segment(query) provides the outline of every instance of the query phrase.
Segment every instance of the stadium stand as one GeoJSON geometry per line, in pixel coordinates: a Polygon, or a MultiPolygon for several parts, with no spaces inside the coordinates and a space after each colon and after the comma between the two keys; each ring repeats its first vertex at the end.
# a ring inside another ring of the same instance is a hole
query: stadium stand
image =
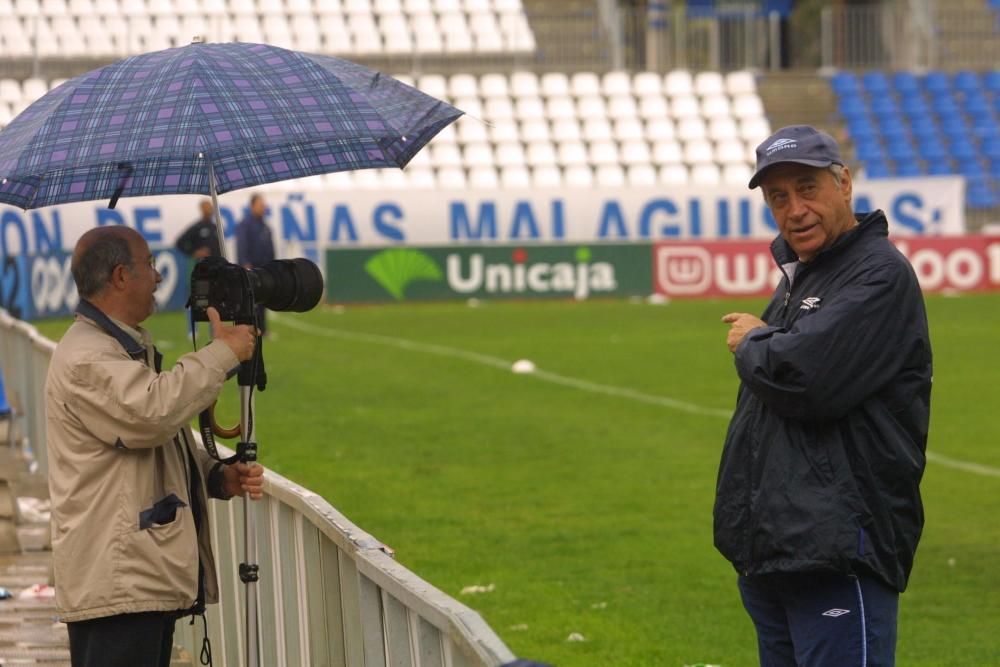
{"type": "Polygon", "coordinates": [[[982,74],[968,69],[955,72],[931,71],[921,75],[903,71],[890,74],[880,71],[871,71],[860,75],[850,72],[840,72],[830,77],[830,87],[836,95],[838,111],[855,146],[856,156],[869,178],[929,175],[961,174],[967,178],[967,207],[974,210],[993,209],[1000,205],[1000,72],[982,74]]]}

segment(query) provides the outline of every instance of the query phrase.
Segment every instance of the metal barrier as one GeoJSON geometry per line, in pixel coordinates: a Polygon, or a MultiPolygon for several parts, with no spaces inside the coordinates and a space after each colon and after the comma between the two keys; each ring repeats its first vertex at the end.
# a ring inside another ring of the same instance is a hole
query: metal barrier
{"type": "MultiPolygon", "coordinates": [[[[255,504],[254,516],[260,571],[259,592],[262,665],[270,667],[495,667],[515,657],[477,613],[452,599],[393,560],[390,549],[352,523],[318,495],[270,471],[266,478],[264,499],[255,504]]],[[[238,575],[238,564],[244,560],[242,501],[209,503],[220,584],[220,604],[209,607],[209,633],[216,666],[245,665],[245,588],[238,575]]],[[[44,388],[49,359],[56,345],[0,308],[0,366],[4,371],[8,389],[20,392],[27,415],[27,430],[33,453],[42,471],[46,470],[44,388]]],[[[201,649],[201,624],[178,623],[175,639],[197,660],[201,649]]]]}

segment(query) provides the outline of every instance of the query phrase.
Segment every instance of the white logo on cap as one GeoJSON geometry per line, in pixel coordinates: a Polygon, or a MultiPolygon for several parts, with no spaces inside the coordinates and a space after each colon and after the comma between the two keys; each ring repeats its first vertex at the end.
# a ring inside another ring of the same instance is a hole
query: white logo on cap
{"type": "Polygon", "coordinates": [[[767,147],[766,151],[768,155],[776,151],[793,148],[797,146],[796,140],[788,138],[783,138],[777,140],[767,147]]]}

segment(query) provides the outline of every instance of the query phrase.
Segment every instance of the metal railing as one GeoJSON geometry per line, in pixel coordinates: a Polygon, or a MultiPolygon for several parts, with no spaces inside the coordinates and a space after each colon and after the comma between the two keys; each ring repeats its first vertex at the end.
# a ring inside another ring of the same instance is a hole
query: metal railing
{"type": "MultiPolygon", "coordinates": [[[[265,497],[255,505],[254,520],[258,547],[261,648],[261,664],[271,667],[495,667],[515,657],[477,613],[451,598],[394,561],[390,549],[351,522],[318,495],[270,471],[265,480],[265,497]]],[[[214,664],[224,666],[247,665],[244,640],[245,588],[238,575],[238,565],[244,558],[242,501],[209,503],[220,588],[220,604],[209,606],[208,623],[214,664]]],[[[41,471],[46,471],[44,384],[50,356],[56,345],[0,308],[0,364],[9,391],[19,392],[27,417],[26,428],[30,446],[41,471]]],[[[201,624],[178,623],[175,640],[197,660],[201,649],[201,624]]]]}

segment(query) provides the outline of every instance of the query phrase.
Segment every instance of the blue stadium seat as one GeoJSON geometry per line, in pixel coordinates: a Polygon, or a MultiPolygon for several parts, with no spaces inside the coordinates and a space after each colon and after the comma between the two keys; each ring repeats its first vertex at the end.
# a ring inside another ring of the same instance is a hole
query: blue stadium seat
{"type": "Polygon", "coordinates": [[[892,173],[887,163],[883,161],[875,160],[864,161],[864,169],[867,177],[871,179],[888,178],[892,175],[892,173]]]}
{"type": "Polygon", "coordinates": [[[846,95],[839,98],[837,104],[838,111],[845,119],[849,119],[853,117],[864,116],[868,116],[868,110],[867,105],[862,97],[853,95],[846,95]]]}
{"type": "Polygon", "coordinates": [[[981,149],[984,156],[992,161],[996,161],[1000,162],[1000,136],[996,137],[992,137],[984,140],[981,146],[981,149]]]}
{"type": "Polygon", "coordinates": [[[919,176],[923,174],[921,167],[915,162],[906,160],[907,161],[897,161],[895,164],[894,175],[905,177],[919,176]]]}
{"type": "Polygon", "coordinates": [[[911,119],[911,131],[915,138],[919,140],[931,140],[939,142],[943,140],[943,135],[934,119],[928,116],[923,116],[911,119]]]}
{"type": "Polygon", "coordinates": [[[1000,70],[995,69],[984,74],[983,81],[984,88],[995,95],[1000,94],[1000,70]]]}
{"type": "Polygon", "coordinates": [[[856,76],[850,72],[839,72],[830,77],[831,88],[838,96],[851,95],[860,95],[861,89],[856,76]]]}
{"type": "Polygon", "coordinates": [[[992,105],[987,97],[981,92],[967,94],[962,104],[965,112],[973,120],[980,118],[984,118],[993,119],[993,114],[992,105]]]}
{"type": "Polygon", "coordinates": [[[900,112],[900,106],[892,96],[884,93],[872,95],[870,107],[875,116],[898,115],[900,112]]]}
{"type": "Polygon", "coordinates": [[[887,142],[902,141],[909,143],[910,133],[908,125],[901,117],[894,117],[889,116],[879,119],[879,125],[882,135],[887,142]]]}
{"type": "Polygon", "coordinates": [[[951,88],[949,76],[945,73],[940,71],[933,71],[928,73],[924,77],[924,89],[931,93],[950,92],[951,88]]]}
{"type": "Polygon", "coordinates": [[[949,147],[949,154],[959,163],[960,169],[962,163],[974,161],[978,161],[979,156],[979,152],[975,145],[970,140],[958,140],[952,142],[949,147]]]}
{"type": "Polygon", "coordinates": [[[918,151],[923,159],[929,162],[941,162],[949,160],[951,153],[942,141],[938,140],[934,140],[928,141],[918,140],[918,151]]]}
{"type": "Polygon", "coordinates": [[[955,169],[950,160],[945,159],[943,160],[938,160],[928,161],[927,173],[930,175],[951,175],[955,173],[955,169]]]}
{"type": "Polygon", "coordinates": [[[862,77],[862,85],[864,90],[874,99],[878,96],[887,96],[891,89],[889,80],[885,73],[880,71],[866,72],[862,77]]]}
{"type": "Polygon", "coordinates": [[[886,149],[888,157],[898,165],[907,162],[914,162],[918,159],[918,155],[916,151],[910,143],[902,141],[896,141],[887,144],[886,149]]]}
{"type": "Polygon", "coordinates": [[[966,93],[982,92],[982,85],[978,74],[972,71],[964,70],[955,73],[953,79],[953,89],[966,93]]]}
{"type": "Polygon", "coordinates": [[[968,140],[971,134],[970,128],[960,116],[948,116],[942,117],[941,130],[944,135],[950,140],[968,140]]]}
{"type": "Polygon", "coordinates": [[[934,113],[941,117],[950,116],[954,116],[960,113],[960,108],[957,102],[950,92],[939,92],[931,97],[930,105],[934,113]]]}
{"type": "Polygon", "coordinates": [[[981,142],[995,138],[1000,139],[1000,124],[992,117],[990,118],[981,118],[975,120],[971,130],[972,134],[977,140],[981,142]]]}
{"type": "Polygon", "coordinates": [[[848,123],[848,133],[855,144],[864,142],[869,143],[878,143],[880,135],[875,125],[866,120],[862,122],[848,123]]]}
{"type": "Polygon", "coordinates": [[[958,173],[971,180],[981,177],[985,177],[987,173],[983,166],[978,159],[969,159],[967,160],[957,159],[958,173]]]}
{"type": "Polygon", "coordinates": [[[855,144],[855,152],[858,159],[865,163],[874,162],[880,162],[884,163],[887,158],[886,152],[882,145],[876,141],[866,141],[855,144]]]}
{"type": "Polygon", "coordinates": [[[914,93],[919,93],[920,89],[920,83],[916,75],[911,72],[903,71],[899,71],[892,75],[892,86],[899,94],[904,95],[914,93]]]}
{"type": "Polygon", "coordinates": [[[992,178],[996,180],[1000,180],[1000,159],[995,159],[990,161],[989,173],[992,178]]]}
{"type": "Polygon", "coordinates": [[[900,109],[906,115],[912,118],[923,116],[931,113],[931,108],[921,93],[917,92],[909,92],[901,95],[899,102],[900,109]]]}
{"type": "Polygon", "coordinates": [[[975,209],[986,209],[993,208],[1000,205],[1000,201],[990,184],[988,177],[973,177],[967,179],[966,203],[968,207],[975,209]]]}

